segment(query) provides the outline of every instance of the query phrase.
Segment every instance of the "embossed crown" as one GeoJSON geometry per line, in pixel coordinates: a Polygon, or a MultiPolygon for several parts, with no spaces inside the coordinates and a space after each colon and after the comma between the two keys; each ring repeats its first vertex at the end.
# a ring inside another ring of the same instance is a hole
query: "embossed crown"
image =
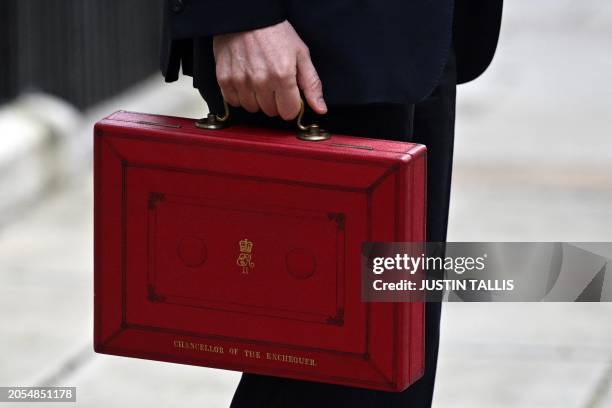
{"type": "Polygon", "coordinates": [[[242,252],[251,253],[253,246],[253,242],[252,242],[245,238],[244,240],[239,241],[240,251],[242,252]]]}

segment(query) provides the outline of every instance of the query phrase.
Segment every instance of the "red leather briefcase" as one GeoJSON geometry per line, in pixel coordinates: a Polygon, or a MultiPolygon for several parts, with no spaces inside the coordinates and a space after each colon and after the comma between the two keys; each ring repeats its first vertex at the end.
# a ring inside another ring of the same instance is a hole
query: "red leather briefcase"
{"type": "Polygon", "coordinates": [[[361,301],[360,247],[363,241],[423,241],[425,228],[425,147],[417,144],[334,135],[328,141],[301,141],[291,132],[238,126],[217,130],[201,130],[189,119],[123,112],[114,113],[95,125],[95,316],[94,343],[96,352],[391,391],[402,391],[422,375],[424,364],[424,303],[366,303],[361,301]]]}

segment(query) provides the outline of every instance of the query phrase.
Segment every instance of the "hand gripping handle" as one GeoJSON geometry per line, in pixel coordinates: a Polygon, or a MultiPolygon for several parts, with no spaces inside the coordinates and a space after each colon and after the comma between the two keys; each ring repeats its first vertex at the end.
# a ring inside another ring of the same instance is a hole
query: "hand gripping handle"
{"type": "MultiPolygon", "coordinates": [[[[305,105],[302,99],[300,101],[300,110],[296,120],[297,131],[296,136],[298,139],[306,141],[317,141],[328,140],[331,136],[329,132],[321,128],[316,124],[304,125],[302,122],[305,110],[305,105]]],[[[202,129],[214,130],[223,129],[229,125],[229,118],[230,116],[228,104],[224,100],[224,114],[220,116],[214,113],[209,113],[207,117],[196,121],[195,126],[202,129]]]]}

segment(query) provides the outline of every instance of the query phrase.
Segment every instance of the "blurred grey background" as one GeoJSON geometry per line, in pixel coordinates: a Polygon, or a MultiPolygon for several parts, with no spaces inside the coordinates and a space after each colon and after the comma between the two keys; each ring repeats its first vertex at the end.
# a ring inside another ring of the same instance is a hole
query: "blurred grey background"
{"type": "MultiPolygon", "coordinates": [[[[100,1],[90,0],[3,0],[0,4],[0,298],[0,386],[76,385],[78,407],[128,406],[139,407],[228,407],[239,373],[98,355],[92,352],[92,207],[91,132],[93,123],[117,109],[196,117],[203,116],[206,108],[188,79],[166,85],[157,70],[160,0],[100,1]]],[[[481,79],[459,88],[456,150],[449,241],[612,241],[612,3],[604,0],[507,0],[500,42],[494,63],[481,79]]],[[[612,407],[612,304],[469,304],[444,304],[438,379],[434,407],[612,407]]]]}

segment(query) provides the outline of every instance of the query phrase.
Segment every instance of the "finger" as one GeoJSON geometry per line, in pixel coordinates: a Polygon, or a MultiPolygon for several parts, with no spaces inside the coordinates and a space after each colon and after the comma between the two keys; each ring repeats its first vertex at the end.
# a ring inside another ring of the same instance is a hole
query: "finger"
{"type": "Polygon", "coordinates": [[[297,117],[301,106],[301,100],[299,90],[295,82],[294,85],[277,89],[274,93],[275,97],[276,105],[279,115],[285,120],[292,120],[297,117]]]}
{"type": "Polygon", "coordinates": [[[276,107],[279,114],[284,120],[292,120],[298,115],[301,104],[301,99],[297,82],[297,64],[295,59],[286,59],[277,62],[276,66],[271,70],[269,79],[274,92],[276,107]]]}
{"type": "Polygon", "coordinates": [[[254,94],[252,90],[248,89],[241,91],[239,91],[239,95],[240,105],[246,110],[251,113],[255,113],[255,112],[259,111],[260,107],[254,94]]]}
{"type": "Polygon", "coordinates": [[[238,93],[232,84],[230,66],[225,59],[220,59],[216,65],[216,75],[218,84],[222,94],[224,100],[230,105],[235,107],[239,107],[240,103],[238,93]]]}
{"type": "Polygon", "coordinates": [[[322,84],[318,74],[307,51],[298,52],[297,65],[297,79],[299,87],[303,92],[309,106],[318,114],[325,114],[327,111],[327,107],[323,97],[323,93],[322,84]]]}
{"type": "Polygon", "coordinates": [[[273,91],[267,91],[261,92],[257,91],[255,94],[256,99],[258,104],[261,109],[267,116],[272,117],[278,116],[279,113],[276,104],[275,96],[273,91]]]}
{"type": "Polygon", "coordinates": [[[234,107],[239,107],[241,106],[239,96],[237,91],[232,87],[221,87],[221,91],[223,99],[230,105],[234,107]]]}
{"type": "Polygon", "coordinates": [[[259,106],[255,97],[254,91],[246,78],[246,76],[239,73],[232,74],[232,83],[238,94],[239,105],[249,112],[254,113],[259,110],[259,106]]]}
{"type": "Polygon", "coordinates": [[[264,75],[260,75],[252,79],[251,83],[255,91],[255,97],[258,104],[262,111],[268,116],[273,117],[278,115],[278,112],[275,99],[274,92],[271,82],[264,75]]]}
{"type": "Polygon", "coordinates": [[[297,82],[295,67],[295,64],[293,70],[285,69],[279,74],[277,73],[274,78],[274,91],[276,106],[280,116],[285,120],[292,120],[298,115],[301,105],[301,99],[297,82]]]}

